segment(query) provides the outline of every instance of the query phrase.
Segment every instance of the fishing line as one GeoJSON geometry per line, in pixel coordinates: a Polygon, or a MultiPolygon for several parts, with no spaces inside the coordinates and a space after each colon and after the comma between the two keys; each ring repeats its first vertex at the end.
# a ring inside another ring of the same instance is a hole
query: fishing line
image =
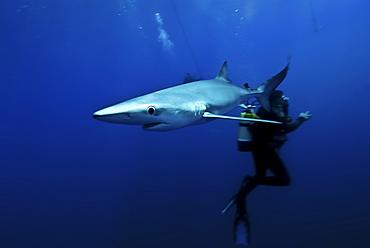
{"type": "Polygon", "coordinates": [[[309,0],[309,4],[310,8],[311,16],[314,27],[314,32],[318,32],[321,27],[321,25],[320,27],[317,23],[316,16],[315,14],[313,5],[312,0],[309,0]]]}
{"type": "Polygon", "coordinates": [[[173,0],[170,0],[172,4],[174,11],[175,14],[177,18],[181,29],[185,39],[185,41],[187,45],[189,50],[194,63],[198,71],[200,77],[202,77],[202,74],[197,62],[189,41],[186,34],[185,30],[183,26],[180,18],[175,5],[173,0]]]}

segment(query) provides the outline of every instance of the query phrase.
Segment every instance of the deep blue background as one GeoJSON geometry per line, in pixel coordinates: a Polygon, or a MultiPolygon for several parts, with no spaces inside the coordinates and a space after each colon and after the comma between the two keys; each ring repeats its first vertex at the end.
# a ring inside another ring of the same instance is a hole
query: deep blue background
{"type": "MultiPolygon", "coordinates": [[[[288,54],[293,56],[289,75],[280,87],[291,99],[291,114],[294,118],[302,111],[310,110],[315,116],[291,136],[282,153],[291,173],[293,184],[289,187],[259,187],[250,195],[248,203],[252,227],[252,248],[366,247],[370,243],[370,199],[369,118],[368,114],[370,82],[370,2],[366,0],[311,0],[320,30],[315,32],[309,1],[279,0],[187,0],[106,0],[1,0],[0,7],[0,248],[51,247],[207,248],[232,247],[232,229],[233,213],[220,214],[221,209],[237,188],[244,174],[254,172],[250,154],[236,151],[237,122],[220,119],[206,124],[163,133],[145,132],[138,126],[115,125],[94,120],[91,116],[94,111],[129,98],[180,83],[187,72],[212,79],[225,59],[229,62],[229,77],[238,85],[248,82],[255,87],[278,72],[285,66],[288,54]],[[199,66],[198,70],[186,42],[187,38],[199,66]],[[158,38],[160,29],[170,35],[165,40],[158,38]],[[155,13],[160,14],[164,24],[156,22],[155,13]],[[174,43],[173,47],[165,47],[162,41],[174,43]],[[180,25],[179,18],[185,31],[186,39],[180,25]]],[[[239,108],[230,114],[238,115],[239,108]]]]}

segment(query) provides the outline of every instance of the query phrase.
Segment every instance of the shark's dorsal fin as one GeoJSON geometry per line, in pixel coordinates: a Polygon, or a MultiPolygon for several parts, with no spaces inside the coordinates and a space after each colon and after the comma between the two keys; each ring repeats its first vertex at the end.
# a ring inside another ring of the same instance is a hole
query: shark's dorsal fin
{"type": "Polygon", "coordinates": [[[216,78],[216,79],[221,80],[228,82],[230,82],[230,78],[229,80],[228,75],[227,60],[226,62],[225,60],[221,67],[216,78]]]}

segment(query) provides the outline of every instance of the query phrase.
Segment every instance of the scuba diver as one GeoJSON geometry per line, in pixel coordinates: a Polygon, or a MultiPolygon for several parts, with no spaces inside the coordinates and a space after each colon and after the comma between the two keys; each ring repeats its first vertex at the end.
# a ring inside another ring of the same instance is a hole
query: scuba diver
{"type": "Polygon", "coordinates": [[[280,149],[288,139],[287,134],[294,131],[304,122],[313,117],[309,111],[300,113],[299,117],[294,121],[288,116],[289,98],[283,95],[283,91],[276,90],[270,95],[269,100],[271,107],[271,112],[262,107],[259,108],[256,114],[254,112],[255,106],[249,104],[247,110],[241,113],[241,117],[256,118],[281,122],[283,124],[276,124],[257,122],[240,121],[239,132],[238,147],[239,151],[251,151],[253,157],[255,168],[255,174],[253,177],[249,175],[245,176],[237,193],[231,199],[222,212],[223,214],[235,204],[236,210],[234,225],[234,239],[236,244],[241,244],[248,245],[250,237],[250,228],[246,206],[246,198],[250,192],[259,185],[276,186],[286,186],[290,185],[290,177],[287,169],[283,161],[280,156],[280,149]],[[271,171],[274,176],[266,176],[267,170],[271,171]]]}

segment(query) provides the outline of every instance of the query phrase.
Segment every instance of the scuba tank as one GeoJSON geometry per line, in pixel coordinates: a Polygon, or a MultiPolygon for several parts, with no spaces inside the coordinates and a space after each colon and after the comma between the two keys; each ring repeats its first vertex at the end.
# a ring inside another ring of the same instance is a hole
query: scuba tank
{"type": "MultiPolygon", "coordinates": [[[[249,129],[249,128],[252,123],[251,121],[239,121],[238,136],[238,140],[237,142],[238,146],[238,150],[244,152],[248,152],[252,151],[254,142],[253,142],[252,138],[252,134],[249,129]]],[[[258,119],[262,119],[256,115],[254,111],[256,107],[256,106],[252,105],[248,105],[246,110],[240,114],[240,117],[247,118],[258,119]]]]}

